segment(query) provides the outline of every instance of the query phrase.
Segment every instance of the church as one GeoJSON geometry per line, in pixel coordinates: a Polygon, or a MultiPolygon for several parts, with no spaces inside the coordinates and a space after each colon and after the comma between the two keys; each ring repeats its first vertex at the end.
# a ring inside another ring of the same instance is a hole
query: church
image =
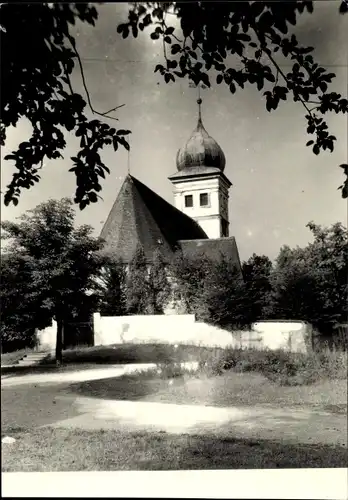
{"type": "Polygon", "coordinates": [[[212,259],[224,258],[230,260],[241,273],[241,266],[235,238],[230,235],[228,203],[231,182],[224,173],[226,158],[220,146],[206,131],[202,122],[201,111],[202,99],[197,100],[198,106],[198,124],[184,147],[179,150],[176,157],[176,172],[168,177],[173,186],[173,206],[156,193],[137,179],[130,175],[126,177],[100,234],[105,241],[105,252],[115,257],[126,265],[131,261],[139,244],[143,247],[147,261],[152,262],[155,250],[160,251],[165,262],[170,262],[176,251],[181,250],[184,257],[194,258],[194,256],[203,254],[212,259]]]}

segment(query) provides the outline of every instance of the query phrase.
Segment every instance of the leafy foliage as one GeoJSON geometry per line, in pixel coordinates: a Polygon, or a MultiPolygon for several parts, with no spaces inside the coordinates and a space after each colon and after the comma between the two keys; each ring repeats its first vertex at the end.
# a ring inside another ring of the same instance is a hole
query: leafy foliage
{"type": "Polygon", "coordinates": [[[329,333],[336,323],[346,322],[348,315],[348,235],[347,230],[342,224],[337,223],[328,228],[324,228],[311,222],[307,226],[311,231],[314,237],[314,241],[305,247],[292,249],[286,246],[282,247],[278,256],[271,279],[273,290],[273,316],[282,317],[286,319],[300,319],[307,320],[321,331],[329,333]]]}
{"type": "Polygon", "coordinates": [[[186,312],[195,314],[199,320],[229,328],[242,328],[250,323],[250,315],[248,307],[247,291],[241,275],[231,262],[222,257],[219,261],[212,260],[203,255],[192,258],[185,257],[179,252],[171,268],[171,272],[180,292],[180,297],[186,306],[186,312]]]}
{"type": "Polygon", "coordinates": [[[269,305],[269,298],[271,291],[271,286],[270,279],[272,268],[272,263],[268,257],[263,255],[259,256],[254,253],[247,261],[242,263],[242,271],[248,298],[250,319],[253,321],[267,317],[267,312],[269,305]]]}
{"type": "MultiPolygon", "coordinates": [[[[277,109],[281,102],[287,100],[291,96],[293,101],[301,103],[305,110],[305,117],[307,121],[307,133],[313,136],[307,143],[316,155],[325,150],[333,151],[336,137],[329,133],[327,124],[323,117],[329,112],[348,113],[348,100],[337,93],[329,90],[329,85],[335,77],[334,73],[327,71],[315,61],[312,55],[314,48],[301,45],[290,29],[297,24],[298,17],[306,11],[312,13],[314,9],[314,1],[297,1],[281,2],[259,1],[213,2],[186,2],[134,3],[129,11],[128,21],[119,25],[117,29],[125,39],[131,34],[136,38],[139,30],[151,29],[150,39],[162,41],[164,64],[157,64],[155,70],[162,75],[166,83],[174,82],[178,79],[187,78],[197,85],[202,84],[210,88],[213,76],[218,84],[227,84],[231,93],[235,93],[238,87],[242,89],[248,84],[255,85],[265,98],[266,109],[270,112],[277,109]],[[292,65],[291,70],[285,73],[279,62],[279,55],[290,60],[292,65]],[[169,24],[174,15],[180,20],[180,29],[176,28],[169,24]],[[231,55],[238,61],[231,66],[229,59],[231,55]]],[[[342,15],[347,12],[347,3],[342,1],[339,11],[342,15]]],[[[345,199],[347,195],[347,180],[340,188],[345,199]]],[[[343,163],[342,167],[347,175],[348,165],[343,163]]]]}
{"type": "Polygon", "coordinates": [[[129,265],[127,273],[125,290],[126,298],[126,306],[129,314],[147,314],[149,301],[149,289],[148,276],[149,272],[143,247],[139,244],[132,260],[129,265]]]}
{"type": "Polygon", "coordinates": [[[126,270],[124,265],[120,262],[108,261],[104,266],[101,272],[102,290],[100,294],[100,314],[106,316],[121,316],[127,314],[125,293],[126,279],[126,270]]]}
{"type": "Polygon", "coordinates": [[[93,108],[85,81],[82,64],[71,29],[77,20],[94,26],[98,16],[96,8],[86,3],[37,3],[23,4],[11,3],[1,4],[1,82],[2,88],[0,134],[0,145],[5,145],[7,130],[10,126],[16,127],[21,118],[27,118],[32,126],[32,134],[30,138],[19,145],[18,149],[4,158],[13,161],[16,170],[5,194],[5,204],[13,203],[17,205],[22,188],[28,189],[40,180],[40,173],[44,160],[62,158],[62,152],[66,145],[64,132],[73,133],[80,139],[80,149],[76,156],[71,157],[73,164],[70,171],[75,173],[77,186],[74,200],[82,209],[87,205],[98,201],[98,194],[101,190],[100,180],[109,170],[100,157],[100,152],[104,146],[113,145],[115,152],[120,145],[129,150],[129,145],[125,138],[131,131],[113,128],[101,120],[88,118],[85,99],[73,90],[71,76],[77,62],[80,71],[90,110],[93,114],[108,118],[120,105],[104,113],[100,113],[93,108]],[[18,32],[25,42],[18,44],[18,32]]]}
{"type": "Polygon", "coordinates": [[[314,241],[303,248],[291,248],[285,245],[281,248],[274,264],[265,256],[254,255],[242,264],[243,282],[232,265],[223,259],[219,262],[211,261],[204,256],[191,260],[178,254],[171,268],[171,272],[176,282],[187,312],[196,314],[199,319],[228,328],[241,328],[255,322],[269,319],[309,321],[321,334],[332,336],[335,324],[348,322],[348,231],[340,222],[324,228],[311,222],[307,225],[314,237],[314,241]]]}
{"type": "Polygon", "coordinates": [[[55,317],[58,326],[56,356],[58,363],[61,359],[61,351],[63,344],[63,331],[64,321],[77,315],[82,306],[92,302],[93,298],[91,294],[96,286],[95,279],[104,263],[104,259],[99,252],[103,245],[103,241],[99,238],[92,237],[92,228],[88,226],[74,227],[74,213],[71,200],[65,198],[59,201],[53,200],[41,204],[26,213],[19,218],[19,222],[2,221],[3,238],[9,241],[6,252],[11,260],[18,252],[26,261],[28,272],[30,287],[28,291],[31,303],[35,308],[31,311],[35,316],[45,310],[45,317],[55,317]]]}
{"type": "Polygon", "coordinates": [[[0,325],[1,337],[1,346],[2,352],[8,352],[20,349],[24,347],[33,347],[36,341],[35,328],[43,328],[49,325],[51,319],[46,313],[45,309],[41,308],[33,292],[31,278],[32,265],[29,258],[22,252],[16,252],[4,252],[1,261],[1,288],[0,292],[1,304],[1,321],[0,325]]]}
{"type": "MultiPolygon", "coordinates": [[[[311,53],[314,48],[301,46],[295,35],[289,32],[303,12],[313,12],[315,2],[305,1],[276,2],[270,1],[133,3],[126,22],[118,25],[117,30],[126,39],[130,33],[136,38],[140,30],[151,29],[150,39],[162,41],[164,64],[158,63],[155,68],[163,77],[166,83],[175,82],[177,78],[187,78],[197,85],[201,83],[209,87],[213,78],[220,84],[227,85],[232,94],[247,84],[255,85],[265,98],[266,109],[271,112],[291,96],[304,107],[308,134],[314,135],[307,143],[317,155],[323,150],[333,151],[336,138],[329,132],[324,116],[329,112],[347,113],[348,101],[339,94],[328,89],[335,75],[316,63],[311,53]],[[282,70],[278,61],[279,55],[291,60],[292,68],[287,73],[282,70]],[[167,22],[173,15],[180,20],[180,29],[176,29],[167,22]],[[228,65],[230,54],[239,59],[239,64],[228,65]]],[[[106,119],[118,120],[110,114],[124,105],[115,106],[106,112],[98,112],[92,105],[76,41],[70,30],[78,20],[95,27],[98,17],[96,6],[86,3],[26,3],[1,3],[0,35],[1,39],[2,90],[0,132],[0,145],[5,145],[8,128],[16,126],[22,118],[28,119],[32,127],[32,134],[4,159],[14,162],[15,171],[4,196],[5,204],[17,204],[22,189],[29,189],[38,182],[45,159],[53,160],[61,157],[66,144],[66,135],[73,133],[80,141],[80,148],[76,155],[71,157],[72,165],[70,169],[76,176],[76,189],[74,201],[83,209],[89,204],[97,202],[101,189],[100,180],[110,172],[99,156],[103,148],[112,145],[115,151],[121,146],[130,149],[126,137],[131,131],[121,129],[117,130],[106,123],[106,119]],[[76,65],[80,72],[87,101],[72,88],[71,76],[76,65]],[[26,43],[18,44],[18,32],[26,43]],[[102,119],[89,119],[90,112],[102,119]]],[[[340,164],[347,178],[340,187],[343,198],[348,196],[348,164],[340,164]]],[[[339,10],[342,14],[347,13],[347,3],[342,1],[339,10]]]]}
{"type": "Polygon", "coordinates": [[[170,296],[171,289],[167,273],[167,269],[163,258],[161,252],[158,250],[154,252],[153,260],[148,277],[149,289],[149,303],[151,314],[162,314],[170,296]]]}
{"type": "Polygon", "coordinates": [[[204,282],[208,274],[211,263],[209,259],[204,254],[198,255],[193,259],[184,257],[182,252],[178,251],[175,255],[170,267],[170,274],[176,284],[177,295],[176,302],[182,303],[186,312],[191,314],[196,312],[200,308],[200,304],[204,288],[204,282]]]}
{"type": "Polygon", "coordinates": [[[227,370],[232,370],[238,372],[257,372],[262,374],[270,380],[282,386],[293,386],[310,385],[324,379],[346,379],[347,375],[347,353],[336,351],[331,352],[329,351],[302,353],[294,353],[281,350],[263,350],[227,348],[229,349],[220,350],[212,354],[208,353],[200,367],[208,374],[221,375],[227,370]]]}
{"type": "Polygon", "coordinates": [[[237,328],[243,328],[251,324],[251,319],[246,286],[240,273],[231,262],[223,258],[218,262],[211,262],[208,274],[204,283],[204,288],[200,303],[203,307],[203,313],[199,314],[202,319],[210,323],[218,325],[232,329],[237,328]]]}

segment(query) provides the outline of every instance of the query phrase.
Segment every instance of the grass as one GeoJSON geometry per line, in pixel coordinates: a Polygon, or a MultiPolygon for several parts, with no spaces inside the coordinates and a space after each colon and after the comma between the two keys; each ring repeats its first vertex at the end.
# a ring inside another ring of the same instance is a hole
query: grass
{"type": "MultiPolygon", "coordinates": [[[[53,370],[64,371],[85,369],[94,367],[99,364],[105,365],[153,363],[162,368],[161,378],[172,378],[183,375],[188,371],[181,367],[179,363],[194,361],[199,361],[199,371],[208,376],[218,375],[230,371],[241,373],[255,372],[260,374],[282,386],[295,386],[310,385],[322,380],[346,379],[348,366],[347,359],[347,352],[326,349],[319,352],[299,353],[288,352],[281,350],[265,350],[224,348],[212,348],[200,346],[161,344],[117,344],[109,346],[83,347],[63,351],[63,365],[60,369],[55,368],[53,359],[49,357],[41,361],[40,365],[33,367],[16,367],[3,369],[2,372],[25,374],[53,370]]],[[[153,376],[159,376],[155,371],[153,376]]]]}
{"type": "MultiPolygon", "coordinates": [[[[177,363],[196,360],[200,356],[215,355],[217,351],[223,351],[219,348],[210,348],[197,346],[162,344],[155,343],[151,344],[130,344],[116,344],[108,346],[80,347],[63,351],[63,364],[70,364],[88,363],[103,364],[156,363],[177,363]]],[[[42,364],[48,364],[52,363],[52,357],[42,361],[42,364]]]]}
{"type": "Polygon", "coordinates": [[[3,367],[1,370],[1,374],[9,374],[12,376],[21,376],[34,374],[55,373],[63,373],[97,369],[100,368],[111,368],[114,366],[110,364],[101,365],[97,367],[95,363],[92,364],[87,362],[85,363],[74,363],[63,365],[57,367],[52,361],[50,364],[46,363],[42,363],[37,365],[29,366],[20,366],[22,365],[7,367],[3,367]]]}
{"type": "Polygon", "coordinates": [[[2,445],[2,472],[95,471],[139,470],[228,469],[303,468],[346,467],[347,451],[344,447],[317,445],[294,445],[258,440],[230,439],[211,436],[170,435],[162,432],[140,433],[121,432],[113,430],[93,431],[46,428],[42,428],[27,432],[17,429],[11,433],[17,440],[15,444],[2,445]]]}
{"type": "Polygon", "coordinates": [[[255,373],[235,373],[230,371],[218,376],[198,376],[186,375],[172,379],[154,377],[152,370],[140,376],[136,374],[126,375],[121,377],[77,383],[70,385],[69,390],[84,396],[115,400],[139,400],[153,402],[227,407],[237,405],[271,405],[276,407],[289,406],[313,406],[338,413],[347,412],[347,382],[343,380],[328,380],[319,382],[310,386],[290,386],[282,387],[278,384],[267,379],[263,375],[255,373]]]}
{"type": "Polygon", "coordinates": [[[26,355],[33,352],[33,349],[23,349],[16,351],[8,353],[1,353],[1,364],[4,365],[9,365],[14,364],[16,363],[26,355]]]}

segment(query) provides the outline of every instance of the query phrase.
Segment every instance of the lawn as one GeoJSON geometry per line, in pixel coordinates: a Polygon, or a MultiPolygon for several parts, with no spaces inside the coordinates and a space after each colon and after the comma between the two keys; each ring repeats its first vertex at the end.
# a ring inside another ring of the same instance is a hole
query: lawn
{"type": "Polygon", "coordinates": [[[226,469],[305,468],[314,468],[345,467],[347,459],[346,448],[317,445],[294,445],[258,440],[224,439],[212,437],[181,435],[171,435],[164,433],[133,433],[110,430],[96,431],[87,431],[64,429],[43,428],[25,432],[18,430],[12,434],[18,440],[14,443],[2,446],[2,472],[95,471],[140,470],[226,469]]]}
{"type": "Polygon", "coordinates": [[[1,374],[8,374],[12,376],[21,376],[34,374],[47,373],[61,373],[74,372],[78,371],[102,369],[109,368],[113,368],[113,365],[107,363],[103,365],[94,363],[84,362],[86,363],[73,363],[62,365],[58,367],[54,363],[48,364],[41,364],[29,366],[20,366],[22,365],[15,366],[3,367],[1,370],[1,374]]]}
{"type": "Polygon", "coordinates": [[[309,386],[281,386],[256,373],[235,373],[227,370],[224,375],[211,377],[201,376],[191,376],[187,375],[171,379],[159,378],[154,378],[150,370],[148,376],[135,374],[114,378],[77,383],[70,386],[69,390],[84,396],[118,400],[137,400],[167,403],[218,406],[269,404],[273,406],[319,406],[323,409],[340,413],[347,410],[347,380],[325,380],[309,386]]]}
{"type": "Polygon", "coordinates": [[[33,350],[31,349],[23,349],[21,350],[20,350],[8,353],[1,353],[1,365],[8,365],[15,364],[27,354],[33,352],[33,350]]]}
{"type": "MultiPolygon", "coordinates": [[[[198,357],[203,355],[214,355],[223,351],[221,348],[212,348],[188,345],[180,345],[176,346],[169,344],[161,344],[157,343],[151,344],[146,343],[140,344],[125,343],[106,346],[80,347],[75,349],[63,350],[63,363],[68,364],[86,363],[107,364],[148,363],[181,362],[197,360],[198,357]]],[[[49,359],[45,363],[50,363],[53,361],[49,359]]]]}
{"type": "MultiPolygon", "coordinates": [[[[148,401],[166,403],[221,406],[268,404],[278,407],[300,405],[304,407],[314,405],[335,413],[346,411],[347,393],[346,381],[340,380],[324,381],[311,386],[293,387],[282,387],[259,374],[226,372],[222,375],[210,377],[186,375],[170,379],[155,377],[152,370],[146,375],[131,375],[114,378],[71,384],[40,385],[39,383],[2,388],[2,436],[7,435],[17,438],[15,444],[2,444],[2,472],[26,471],[137,470],[224,469],[258,468],[345,467],[347,462],[347,449],[343,446],[330,446],[322,444],[300,444],[287,442],[283,440],[276,442],[272,432],[271,441],[263,438],[257,439],[244,436],[226,438],[221,435],[205,435],[171,434],[163,432],[136,432],[125,430],[88,430],[42,427],[80,414],[71,401],[78,395],[98,398],[148,401]]],[[[343,426],[343,416],[338,416],[343,426]]],[[[301,432],[309,433],[305,428],[301,432]]]]}

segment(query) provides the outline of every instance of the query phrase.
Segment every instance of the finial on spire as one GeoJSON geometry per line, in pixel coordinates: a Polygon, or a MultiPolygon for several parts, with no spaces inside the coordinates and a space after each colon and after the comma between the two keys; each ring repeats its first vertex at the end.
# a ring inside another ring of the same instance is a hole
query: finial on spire
{"type": "Polygon", "coordinates": [[[201,117],[201,108],[202,100],[200,96],[197,100],[197,102],[199,109],[198,121],[201,122],[202,118],[201,117]]]}
{"type": "Polygon", "coordinates": [[[128,150],[127,162],[127,166],[128,176],[130,173],[130,150],[128,150]]]}

